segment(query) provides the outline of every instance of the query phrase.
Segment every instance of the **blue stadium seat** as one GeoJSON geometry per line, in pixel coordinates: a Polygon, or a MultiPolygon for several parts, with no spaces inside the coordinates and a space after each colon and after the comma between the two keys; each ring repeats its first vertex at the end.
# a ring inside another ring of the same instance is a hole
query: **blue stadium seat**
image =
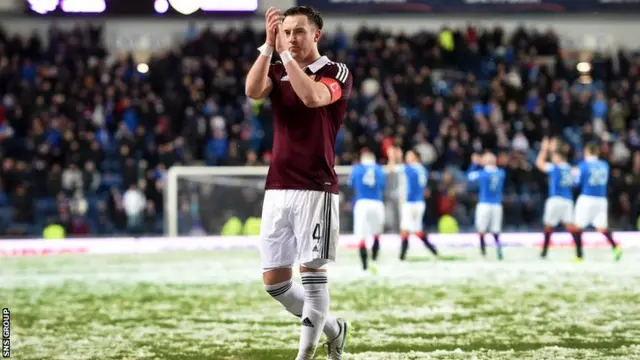
{"type": "Polygon", "coordinates": [[[9,196],[4,192],[2,192],[4,191],[0,192],[0,207],[7,206],[11,205],[10,204],[9,200],[9,196]]]}
{"type": "Polygon", "coordinates": [[[123,184],[123,180],[121,175],[120,174],[110,173],[105,173],[103,177],[101,186],[106,188],[109,189],[113,187],[115,187],[122,188],[123,184]]]}
{"type": "Polygon", "coordinates": [[[4,225],[8,225],[12,222],[13,216],[13,209],[10,207],[6,206],[0,208],[0,223],[4,225]]]}
{"type": "Polygon", "coordinates": [[[57,203],[55,198],[49,197],[38,199],[35,202],[35,213],[36,219],[40,220],[57,213],[57,203]]]}

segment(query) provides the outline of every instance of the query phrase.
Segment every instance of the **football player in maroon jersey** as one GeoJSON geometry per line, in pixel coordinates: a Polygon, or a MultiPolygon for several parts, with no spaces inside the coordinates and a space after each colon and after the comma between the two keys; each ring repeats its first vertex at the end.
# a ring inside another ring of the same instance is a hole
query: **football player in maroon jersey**
{"type": "Polygon", "coordinates": [[[341,360],[348,331],[348,322],[330,315],[327,264],[335,260],[339,231],[338,181],[334,168],[334,147],[337,134],[344,118],[352,84],[351,74],[344,64],[334,62],[319,54],[317,43],[322,35],[323,19],[315,9],[304,6],[296,6],[284,12],[271,8],[266,13],[266,43],[258,49],[260,54],[246,77],[246,96],[255,99],[270,98],[274,116],[274,135],[273,156],[266,181],[260,237],[261,264],[266,291],[294,315],[301,317],[301,333],[297,360],[312,359],[323,330],[327,337],[328,359],[341,360]],[[292,266],[299,265],[303,285],[292,282],[292,266]],[[280,61],[271,62],[274,51],[278,53],[280,61]]]}

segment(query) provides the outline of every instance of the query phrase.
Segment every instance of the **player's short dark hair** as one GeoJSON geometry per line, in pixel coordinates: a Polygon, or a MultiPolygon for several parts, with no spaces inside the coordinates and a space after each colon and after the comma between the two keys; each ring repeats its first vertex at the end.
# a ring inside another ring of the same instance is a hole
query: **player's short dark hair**
{"type": "Polygon", "coordinates": [[[284,17],[290,16],[301,15],[306,16],[309,22],[314,24],[318,29],[322,30],[323,26],[323,20],[321,15],[318,11],[313,8],[309,6],[297,6],[287,9],[284,13],[284,17]]]}
{"type": "Polygon", "coordinates": [[[600,155],[600,149],[598,144],[594,142],[590,142],[586,144],[585,149],[588,152],[593,155],[598,156],[600,155]]]}

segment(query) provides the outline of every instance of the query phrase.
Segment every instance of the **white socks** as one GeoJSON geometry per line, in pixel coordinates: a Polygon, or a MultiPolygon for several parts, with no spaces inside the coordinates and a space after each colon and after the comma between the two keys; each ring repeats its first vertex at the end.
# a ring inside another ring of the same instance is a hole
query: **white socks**
{"type": "Polygon", "coordinates": [[[285,309],[294,315],[302,318],[301,334],[299,352],[297,360],[304,360],[312,358],[321,335],[321,329],[326,335],[328,340],[332,340],[339,335],[340,329],[336,319],[328,313],[329,305],[329,292],[326,272],[307,272],[302,274],[302,286],[290,280],[273,285],[265,285],[265,290],[285,307],[285,309]]]}
{"type": "Polygon", "coordinates": [[[301,274],[302,278],[302,282],[305,292],[303,311],[302,313],[301,330],[298,355],[296,360],[304,360],[311,359],[315,353],[316,348],[326,322],[329,308],[329,303],[328,280],[326,272],[307,272],[301,274]]]}
{"type": "Polygon", "coordinates": [[[273,285],[264,285],[265,289],[272,297],[283,305],[285,309],[295,316],[301,317],[304,303],[304,287],[290,280],[273,285]]]}

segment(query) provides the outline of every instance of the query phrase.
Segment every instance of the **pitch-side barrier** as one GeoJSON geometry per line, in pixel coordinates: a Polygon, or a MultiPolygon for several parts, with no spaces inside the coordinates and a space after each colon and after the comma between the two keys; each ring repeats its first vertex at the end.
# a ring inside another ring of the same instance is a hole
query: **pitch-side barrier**
{"type": "MultiPolygon", "coordinates": [[[[136,254],[185,251],[212,251],[236,249],[257,249],[259,241],[257,237],[245,236],[195,236],[191,237],[155,237],[93,238],[54,240],[32,239],[25,240],[17,239],[0,240],[0,257],[15,256],[36,256],[70,254],[136,254]]],[[[478,237],[474,234],[434,234],[429,237],[438,247],[475,247],[478,243],[478,237]]],[[[544,236],[540,233],[506,233],[501,236],[501,241],[505,247],[536,247],[541,246],[544,236]]],[[[616,232],[613,237],[624,248],[640,247],[640,232],[616,232]]],[[[585,247],[599,247],[608,245],[603,235],[598,233],[585,233],[583,241],[585,247]]],[[[562,247],[573,246],[573,241],[570,233],[554,233],[552,239],[552,247],[562,247]]],[[[383,234],[381,238],[381,248],[400,249],[400,239],[397,234],[383,234]]],[[[339,239],[341,248],[354,248],[358,246],[360,240],[349,234],[342,234],[339,239]]],[[[410,246],[422,246],[420,240],[412,237],[410,246]]],[[[492,247],[493,241],[489,235],[487,245],[492,247]]]]}

